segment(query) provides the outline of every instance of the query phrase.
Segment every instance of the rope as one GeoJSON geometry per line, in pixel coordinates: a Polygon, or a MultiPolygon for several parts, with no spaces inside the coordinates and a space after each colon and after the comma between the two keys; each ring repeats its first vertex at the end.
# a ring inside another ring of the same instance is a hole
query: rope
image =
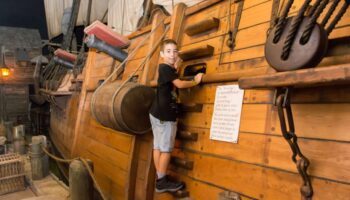
{"type": "Polygon", "coordinates": [[[345,13],[348,7],[349,7],[350,1],[348,0],[346,0],[341,9],[333,20],[329,26],[326,30],[327,34],[329,35],[332,31],[336,25],[340,20],[345,13]]]}
{"type": "Polygon", "coordinates": [[[83,164],[87,170],[89,174],[89,175],[92,179],[96,188],[100,194],[103,200],[107,200],[107,199],[102,192],[102,190],[97,181],[91,169],[91,168],[86,159],[79,157],[78,157],[71,159],[63,159],[56,156],[52,154],[43,146],[42,145],[42,149],[46,155],[47,154],[50,157],[56,161],[66,163],[70,163],[75,160],[80,160],[83,164]]]}
{"type": "Polygon", "coordinates": [[[305,0],[305,1],[298,13],[298,15],[294,18],[290,29],[283,47],[283,49],[281,57],[283,60],[287,60],[295,37],[297,32],[298,28],[302,21],[304,12],[305,12],[311,0],[305,0]]]}
{"type": "Polygon", "coordinates": [[[309,12],[309,16],[315,15],[314,14],[315,12],[320,5],[322,1],[323,0],[317,0],[311,8],[311,10],[309,12]]]}
{"type": "Polygon", "coordinates": [[[324,27],[325,27],[325,26],[333,13],[338,5],[340,1],[341,0],[335,0],[332,5],[328,11],[326,15],[321,23],[321,26],[324,27]]]}
{"type": "Polygon", "coordinates": [[[43,146],[42,145],[42,149],[44,152],[46,154],[53,159],[59,162],[68,163],[73,162],[71,161],[75,160],[79,158],[69,159],[63,159],[56,156],[52,154],[43,146]]]}
{"type": "Polygon", "coordinates": [[[286,22],[286,18],[294,1],[295,0],[289,0],[286,5],[286,6],[283,11],[281,16],[277,23],[276,28],[275,34],[273,40],[274,43],[277,43],[279,40],[281,36],[286,22]]]}
{"type": "Polygon", "coordinates": [[[308,41],[316,24],[316,22],[318,18],[323,11],[327,4],[328,4],[329,0],[324,0],[320,5],[318,4],[316,5],[317,1],[315,4],[316,7],[317,5],[317,8],[313,7],[313,11],[309,14],[312,16],[310,20],[306,26],[304,31],[302,34],[300,41],[301,44],[306,44],[308,41]]]}

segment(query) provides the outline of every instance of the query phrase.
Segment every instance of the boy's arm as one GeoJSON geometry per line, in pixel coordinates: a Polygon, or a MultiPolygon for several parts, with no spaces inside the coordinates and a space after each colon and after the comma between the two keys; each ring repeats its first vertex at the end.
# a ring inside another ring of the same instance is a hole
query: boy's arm
{"type": "Polygon", "coordinates": [[[181,89],[182,88],[188,88],[198,85],[201,81],[203,74],[204,73],[200,73],[195,76],[194,80],[189,81],[177,79],[173,80],[172,82],[176,87],[181,89]]]}

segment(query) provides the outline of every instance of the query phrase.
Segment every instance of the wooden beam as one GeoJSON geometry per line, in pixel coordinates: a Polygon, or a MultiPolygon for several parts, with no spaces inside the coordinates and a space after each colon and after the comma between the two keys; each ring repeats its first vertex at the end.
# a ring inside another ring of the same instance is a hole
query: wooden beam
{"type": "Polygon", "coordinates": [[[287,72],[283,72],[258,76],[248,77],[239,79],[239,84],[240,88],[245,89],[272,88],[279,87],[286,87],[290,86],[295,87],[303,87],[321,85],[329,85],[349,83],[350,81],[350,74],[349,72],[350,68],[350,64],[341,64],[343,65],[338,65],[326,67],[318,68],[305,69],[301,70],[287,72]]]}

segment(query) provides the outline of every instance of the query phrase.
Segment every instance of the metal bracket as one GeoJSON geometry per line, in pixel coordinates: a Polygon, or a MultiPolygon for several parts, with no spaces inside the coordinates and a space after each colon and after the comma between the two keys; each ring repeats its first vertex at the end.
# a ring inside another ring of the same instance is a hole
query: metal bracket
{"type": "MultiPolygon", "coordinates": [[[[234,25],[233,29],[230,28],[228,32],[229,38],[226,42],[227,46],[233,51],[236,45],[236,38],[238,31],[241,18],[243,10],[244,2],[244,0],[235,0],[234,3],[238,3],[238,6],[235,19],[234,25]]],[[[232,24],[229,24],[229,28],[231,25],[232,24]]],[[[228,16],[229,18],[232,16],[228,16]]],[[[231,13],[228,14],[231,15],[231,13]]]]}

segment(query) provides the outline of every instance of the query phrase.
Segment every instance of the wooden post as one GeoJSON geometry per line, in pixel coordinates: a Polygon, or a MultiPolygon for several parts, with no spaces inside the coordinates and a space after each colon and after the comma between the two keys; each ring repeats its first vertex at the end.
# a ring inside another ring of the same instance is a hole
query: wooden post
{"type": "MultiPolygon", "coordinates": [[[[173,39],[174,40],[178,43],[180,42],[180,35],[183,34],[183,21],[186,15],[185,16],[185,12],[187,7],[184,3],[180,3],[175,6],[173,14],[171,17],[170,30],[168,36],[169,39],[173,39]]],[[[155,64],[154,69],[154,73],[149,73],[149,76],[150,80],[156,81],[158,77],[158,73],[156,73],[156,71],[158,68],[158,66],[156,64],[158,64],[158,60],[157,58],[157,63],[155,64]]]]}
{"type": "MultiPolygon", "coordinates": [[[[71,200],[82,200],[80,199],[89,200],[93,200],[93,183],[92,179],[89,174],[88,171],[81,160],[75,160],[70,164],[69,171],[69,188],[70,192],[71,200]]],[[[92,162],[89,162],[90,167],[92,166],[92,162]]]]}
{"type": "Polygon", "coordinates": [[[42,147],[46,148],[47,146],[46,141],[46,137],[42,135],[38,135],[40,136],[33,136],[32,138],[32,142],[30,146],[30,153],[29,151],[31,165],[32,171],[32,179],[35,180],[40,180],[45,177],[49,174],[49,159],[47,155],[43,153],[42,147]]]}
{"type": "MultiPolygon", "coordinates": [[[[158,44],[156,44],[159,39],[165,30],[165,26],[163,21],[164,20],[166,16],[161,11],[157,11],[155,15],[154,19],[152,23],[152,31],[154,31],[150,37],[150,41],[148,47],[149,51],[151,51],[158,44]],[[158,25],[159,23],[163,23],[163,24],[158,25]]],[[[153,54],[146,62],[142,75],[140,82],[141,84],[145,85],[149,85],[150,79],[152,76],[153,78],[156,71],[159,59],[159,55],[160,47],[157,47],[157,49],[153,54]]]]}
{"type": "Polygon", "coordinates": [[[173,14],[171,18],[170,30],[169,34],[169,38],[175,40],[176,42],[180,42],[180,34],[183,34],[183,23],[185,16],[185,12],[187,7],[184,3],[180,3],[175,6],[173,14]]]}

